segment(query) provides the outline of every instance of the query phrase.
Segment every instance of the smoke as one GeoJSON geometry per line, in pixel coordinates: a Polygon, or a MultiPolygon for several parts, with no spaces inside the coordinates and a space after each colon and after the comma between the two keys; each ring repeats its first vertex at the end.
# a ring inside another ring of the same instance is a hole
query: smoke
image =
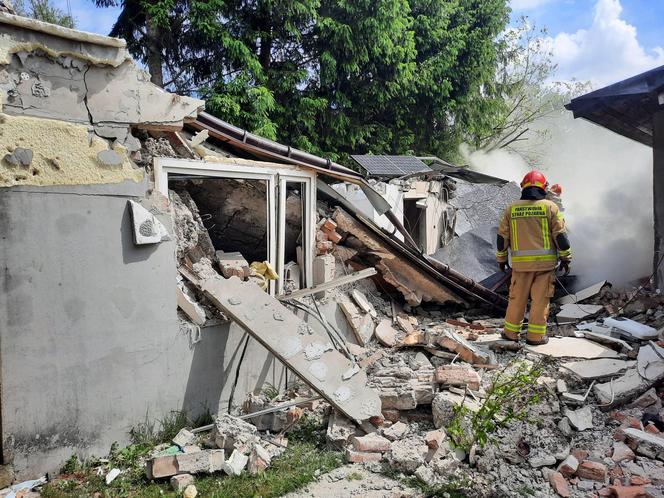
{"type": "Polygon", "coordinates": [[[539,160],[530,164],[518,153],[499,150],[489,152],[461,150],[471,168],[484,173],[519,182],[527,171],[533,168],[539,169],[545,173],[550,184],[559,183],[563,189],[562,199],[573,252],[573,273],[579,276],[581,285],[588,285],[606,279],[620,287],[636,279],[649,276],[652,272],[653,248],[652,149],[642,145],[588,122],[572,118],[570,112],[539,120],[532,128],[535,132],[546,130],[545,139],[526,152],[528,157],[539,156],[539,160]]]}

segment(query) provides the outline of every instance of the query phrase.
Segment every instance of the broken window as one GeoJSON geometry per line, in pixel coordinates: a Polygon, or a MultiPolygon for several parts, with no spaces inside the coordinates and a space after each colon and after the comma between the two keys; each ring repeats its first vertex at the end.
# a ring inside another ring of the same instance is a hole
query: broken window
{"type": "Polygon", "coordinates": [[[223,164],[164,158],[159,158],[155,163],[155,177],[158,190],[167,195],[169,190],[195,203],[218,258],[239,253],[248,263],[268,261],[277,272],[279,279],[269,287],[271,293],[281,293],[290,286],[289,290],[312,285],[312,253],[315,223],[315,193],[313,189],[316,174],[288,166],[258,164],[223,164]]]}

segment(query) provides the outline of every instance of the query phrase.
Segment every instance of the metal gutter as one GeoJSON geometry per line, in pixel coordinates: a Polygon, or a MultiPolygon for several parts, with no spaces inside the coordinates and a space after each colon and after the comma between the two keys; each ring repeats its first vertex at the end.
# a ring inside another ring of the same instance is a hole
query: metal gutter
{"type": "Polygon", "coordinates": [[[384,214],[403,236],[412,247],[417,249],[417,245],[396,215],[392,212],[389,203],[377,192],[373,188],[361,174],[334,162],[253,134],[241,128],[232,125],[205,112],[201,112],[196,120],[186,124],[199,130],[207,130],[210,136],[220,141],[228,143],[232,146],[246,151],[254,155],[301,166],[338,179],[360,186],[376,211],[380,214],[384,214]]]}

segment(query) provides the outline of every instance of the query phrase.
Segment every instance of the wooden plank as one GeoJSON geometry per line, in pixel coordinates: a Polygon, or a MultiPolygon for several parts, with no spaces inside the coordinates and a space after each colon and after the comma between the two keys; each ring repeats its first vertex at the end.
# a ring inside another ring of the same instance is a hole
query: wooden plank
{"type": "Polygon", "coordinates": [[[328,290],[343,285],[347,284],[375,275],[377,272],[375,268],[368,268],[349,275],[343,276],[325,283],[321,284],[305,289],[295,291],[289,294],[284,294],[277,296],[277,299],[282,300],[298,299],[310,295],[328,290]]]}
{"type": "Polygon", "coordinates": [[[253,283],[240,281],[236,276],[229,279],[211,278],[202,281],[200,287],[210,301],[223,313],[241,326],[299,377],[343,414],[359,423],[370,418],[381,414],[381,402],[377,392],[367,386],[367,374],[335,349],[328,349],[329,338],[315,331],[274,298],[253,283]]]}

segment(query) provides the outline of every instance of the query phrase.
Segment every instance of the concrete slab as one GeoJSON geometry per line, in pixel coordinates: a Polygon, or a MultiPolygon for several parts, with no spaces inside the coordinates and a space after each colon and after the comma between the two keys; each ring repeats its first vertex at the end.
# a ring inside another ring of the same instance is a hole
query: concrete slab
{"type": "Polygon", "coordinates": [[[581,290],[574,294],[564,296],[557,300],[557,303],[562,305],[574,303],[579,303],[594,296],[599,294],[605,286],[610,286],[611,284],[604,280],[591,286],[581,290]]]}
{"type": "Polygon", "coordinates": [[[649,343],[649,344],[640,348],[637,358],[637,369],[641,377],[649,381],[656,381],[664,376],[664,348],[654,345],[654,343],[649,343]]]}
{"type": "Polygon", "coordinates": [[[628,368],[632,368],[636,365],[636,361],[629,361],[610,359],[595,359],[593,360],[580,361],[574,362],[564,363],[560,366],[570,371],[584,380],[591,380],[622,375],[628,368]]]}
{"type": "Polygon", "coordinates": [[[307,330],[306,324],[286,308],[276,299],[263,291],[253,283],[240,281],[236,276],[226,280],[220,277],[205,280],[200,283],[200,287],[214,305],[240,325],[299,376],[304,381],[347,417],[359,422],[381,414],[381,402],[377,392],[367,386],[367,376],[363,370],[345,380],[342,375],[354,366],[351,361],[336,350],[325,351],[318,359],[308,360],[304,353],[311,343],[326,343],[330,339],[316,332],[302,334],[301,330],[307,330]]]}
{"type": "Polygon", "coordinates": [[[573,303],[563,305],[560,312],[556,316],[557,322],[573,322],[585,319],[597,314],[605,308],[600,305],[581,305],[573,303]]]}
{"type": "Polygon", "coordinates": [[[527,346],[526,349],[534,353],[555,357],[566,357],[592,359],[593,358],[616,358],[620,355],[614,351],[591,341],[585,339],[572,337],[554,338],[549,339],[548,344],[536,346],[527,346]]]}

